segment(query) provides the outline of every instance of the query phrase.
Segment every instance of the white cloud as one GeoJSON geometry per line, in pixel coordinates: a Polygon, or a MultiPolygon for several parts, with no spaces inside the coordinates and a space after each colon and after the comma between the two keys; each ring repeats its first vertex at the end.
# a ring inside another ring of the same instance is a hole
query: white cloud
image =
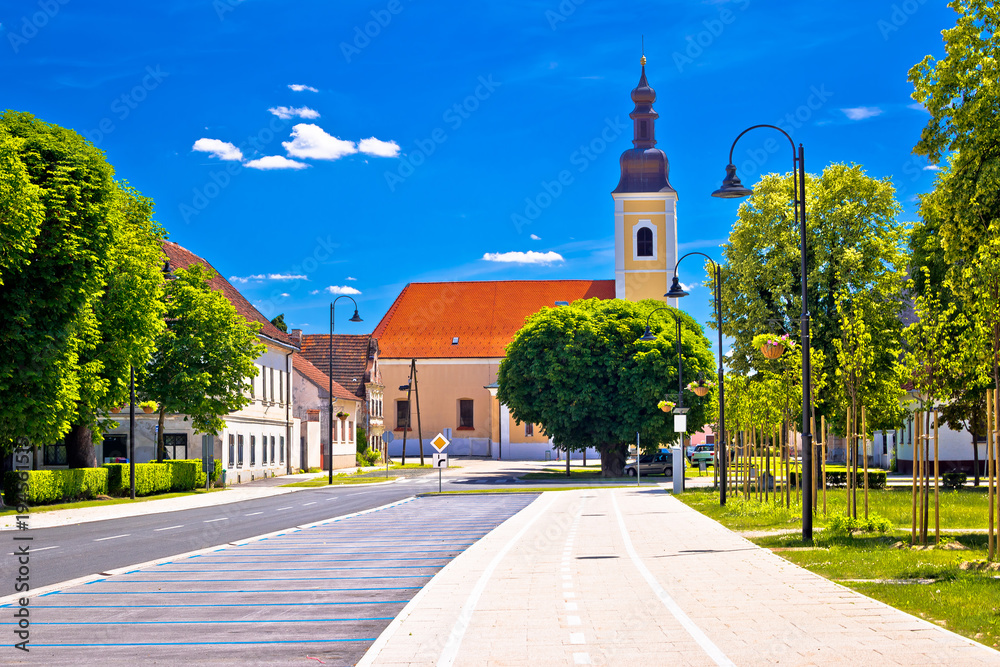
{"type": "Polygon", "coordinates": [[[291,295],[288,293],[281,293],[280,296],[284,298],[289,298],[291,295]]]}
{"type": "Polygon", "coordinates": [[[282,156],[275,155],[273,156],[267,156],[246,162],[245,166],[249,168],[261,170],[281,170],[285,169],[300,170],[310,166],[305,163],[291,160],[282,156]]]}
{"type": "Polygon", "coordinates": [[[378,157],[397,157],[400,152],[400,146],[394,141],[381,141],[374,137],[371,137],[366,139],[362,139],[358,144],[358,151],[370,155],[378,157]]]}
{"type": "Polygon", "coordinates": [[[279,106],[270,108],[267,110],[274,115],[282,119],[290,119],[294,117],[299,117],[307,119],[311,119],[320,118],[320,113],[308,107],[295,107],[279,106]]]}
{"type": "Polygon", "coordinates": [[[289,84],[288,88],[296,92],[301,92],[305,91],[314,92],[320,92],[314,87],[302,84],[289,84]]]}
{"type": "Polygon", "coordinates": [[[307,275],[295,274],[273,274],[256,274],[243,277],[235,276],[231,276],[229,279],[230,282],[246,283],[250,281],[261,281],[268,280],[281,281],[304,280],[308,280],[307,275]]]}
{"type": "Polygon", "coordinates": [[[357,281],[357,278],[348,276],[346,279],[348,281],[357,281]]]}
{"type": "Polygon", "coordinates": [[[502,263],[529,264],[536,264],[545,265],[564,261],[564,258],[558,253],[551,251],[544,253],[532,251],[525,252],[515,251],[503,253],[485,253],[482,258],[486,261],[502,263]]]}
{"type": "Polygon", "coordinates": [[[337,295],[357,295],[362,293],[358,290],[349,286],[329,286],[322,291],[337,295]]]}
{"type": "Polygon", "coordinates": [[[222,141],[217,139],[204,138],[200,138],[192,145],[192,150],[196,151],[209,153],[213,157],[228,161],[239,161],[243,159],[243,155],[239,148],[231,143],[222,141]]]}
{"type": "Polygon", "coordinates": [[[907,104],[907,108],[918,111],[928,112],[926,108],[921,102],[915,102],[908,105],[907,104]]]}
{"type": "Polygon", "coordinates": [[[319,290],[313,290],[308,293],[311,295],[315,295],[319,294],[319,290]]]}
{"type": "Polygon", "coordinates": [[[701,283],[697,282],[689,284],[681,283],[681,286],[684,291],[690,292],[697,288],[701,286],[701,283]]]}
{"type": "Polygon", "coordinates": [[[535,240],[541,240],[541,237],[540,237],[535,234],[531,234],[530,237],[530,239],[535,240]]]}
{"type": "Polygon", "coordinates": [[[933,171],[937,172],[942,170],[942,168],[936,165],[931,164],[923,167],[923,170],[933,171]]]}
{"type": "Polygon", "coordinates": [[[291,141],[281,143],[291,157],[327,160],[335,160],[347,155],[357,152],[355,144],[332,136],[315,124],[297,124],[293,128],[291,141]]]}
{"type": "Polygon", "coordinates": [[[880,115],[883,111],[878,107],[858,107],[854,108],[844,108],[840,110],[846,115],[848,119],[857,121],[862,120],[880,115]]]}

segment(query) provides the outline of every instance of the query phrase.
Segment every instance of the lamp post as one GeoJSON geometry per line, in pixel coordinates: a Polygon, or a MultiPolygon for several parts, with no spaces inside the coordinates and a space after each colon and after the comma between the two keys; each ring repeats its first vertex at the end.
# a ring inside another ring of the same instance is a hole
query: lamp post
{"type": "MultiPolygon", "coordinates": [[[[498,460],[502,460],[502,424],[500,423],[502,418],[502,408],[498,407],[498,460]]],[[[497,397],[499,386],[497,381],[483,387],[488,390],[492,399],[497,397]]]]}
{"type": "Polygon", "coordinates": [[[677,270],[680,262],[687,257],[693,255],[699,255],[707,259],[712,264],[714,271],[714,297],[716,309],[716,320],[718,335],[718,352],[719,362],[718,366],[719,434],[720,502],[720,506],[725,506],[727,499],[727,463],[728,457],[726,435],[725,412],[723,337],[722,326],[723,318],[721,296],[721,267],[709,256],[700,252],[689,252],[678,259],[675,263],[673,281],[670,289],[664,296],[668,298],[681,298],[690,294],[682,288],[678,279],[677,270]]]}
{"type": "MultiPolygon", "coordinates": [[[[676,326],[678,365],[678,403],[674,410],[674,414],[686,414],[683,405],[683,360],[681,352],[681,321],[679,316],[675,316],[676,326]]],[[[650,330],[649,323],[651,315],[661,310],[668,310],[670,307],[664,306],[655,309],[649,313],[645,327],[644,334],[638,339],[647,342],[656,341],[656,336],[650,330]]],[[[641,453],[637,448],[637,471],[638,473],[639,458],[641,453]]],[[[683,452],[683,433],[680,438],[680,445],[683,452]]]]}
{"type": "Polygon", "coordinates": [[[333,402],[333,352],[334,316],[335,304],[342,298],[348,298],[355,304],[355,310],[350,322],[362,322],[363,320],[359,317],[357,305],[356,301],[351,297],[346,295],[340,295],[330,303],[330,334],[328,342],[328,378],[329,382],[328,405],[329,414],[328,433],[329,460],[328,463],[329,478],[328,483],[332,485],[333,477],[333,425],[334,421],[333,402]]]}
{"type": "Polygon", "coordinates": [[[745,133],[758,128],[771,128],[779,131],[788,139],[792,147],[793,165],[793,189],[796,221],[800,226],[801,298],[802,303],[800,331],[801,337],[802,372],[802,475],[803,489],[809,490],[803,494],[802,511],[802,537],[804,541],[812,540],[812,465],[813,451],[811,426],[810,422],[811,414],[810,317],[808,308],[807,269],[807,238],[805,186],[804,151],[801,143],[797,147],[788,133],[779,127],[766,124],[759,124],[750,127],[739,134],[731,147],[725,177],[721,187],[712,193],[713,198],[742,198],[752,194],[752,190],[743,186],[736,173],[736,167],[733,163],[733,152],[736,144],[745,133]]]}

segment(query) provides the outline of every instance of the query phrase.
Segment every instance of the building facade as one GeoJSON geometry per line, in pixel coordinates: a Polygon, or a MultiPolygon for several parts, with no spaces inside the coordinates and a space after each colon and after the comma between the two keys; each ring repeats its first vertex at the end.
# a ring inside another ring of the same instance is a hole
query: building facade
{"type": "MultiPolygon", "coordinates": [[[[301,468],[305,470],[312,468],[326,469],[327,464],[326,457],[330,451],[330,387],[330,378],[299,353],[293,357],[293,413],[300,423],[299,441],[301,468]]],[[[337,383],[333,382],[333,417],[332,442],[333,468],[354,467],[356,460],[356,431],[362,411],[362,401],[337,383]],[[342,419],[337,416],[345,413],[346,417],[342,419]]]]}

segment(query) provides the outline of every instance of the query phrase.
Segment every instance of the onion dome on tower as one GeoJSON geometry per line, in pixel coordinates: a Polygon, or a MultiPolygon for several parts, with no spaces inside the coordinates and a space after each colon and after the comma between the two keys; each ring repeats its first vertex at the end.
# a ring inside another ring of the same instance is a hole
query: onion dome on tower
{"type": "Polygon", "coordinates": [[[630,114],[634,124],[633,148],[625,151],[620,158],[621,176],[620,181],[613,193],[637,193],[676,192],[669,182],[669,162],[664,152],[656,147],[654,123],[658,116],[651,106],[656,99],[655,91],[648,84],[645,72],[646,57],[642,55],[641,62],[642,68],[639,83],[630,95],[636,106],[630,114]]]}

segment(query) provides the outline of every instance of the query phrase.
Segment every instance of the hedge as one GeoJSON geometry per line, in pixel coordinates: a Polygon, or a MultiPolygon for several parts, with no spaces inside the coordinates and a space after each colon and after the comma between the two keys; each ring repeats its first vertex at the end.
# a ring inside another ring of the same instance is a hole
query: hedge
{"type": "Polygon", "coordinates": [[[71,500],[90,499],[108,492],[108,471],[102,468],[84,468],[82,469],[23,471],[8,471],[4,477],[4,491],[7,504],[16,505],[20,502],[33,505],[71,500]]]}
{"type": "MultiPolygon", "coordinates": [[[[843,470],[837,471],[828,471],[826,475],[827,488],[845,488],[847,485],[847,478],[848,472],[843,470]]],[[[868,471],[868,481],[869,489],[873,490],[877,490],[886,488],[887,482],[887,473],[884,471],[868,471]]],[[[856,478],[859,489],[864,487],[864,472],[859,470],[856,478]]],[[[791,471],[789,474],[792,484],[798,484],[798,471],[791,471]]],[[[822,480],[822,471],[817,472],[817,480],[822,480]]]]}
{"type": "Polygon", "coordinates": [[[967,481],[967,475],[962,472],[950,472],[942,474],[942,482],[945,489],[954,490],[964,486],[967,481]]]}

